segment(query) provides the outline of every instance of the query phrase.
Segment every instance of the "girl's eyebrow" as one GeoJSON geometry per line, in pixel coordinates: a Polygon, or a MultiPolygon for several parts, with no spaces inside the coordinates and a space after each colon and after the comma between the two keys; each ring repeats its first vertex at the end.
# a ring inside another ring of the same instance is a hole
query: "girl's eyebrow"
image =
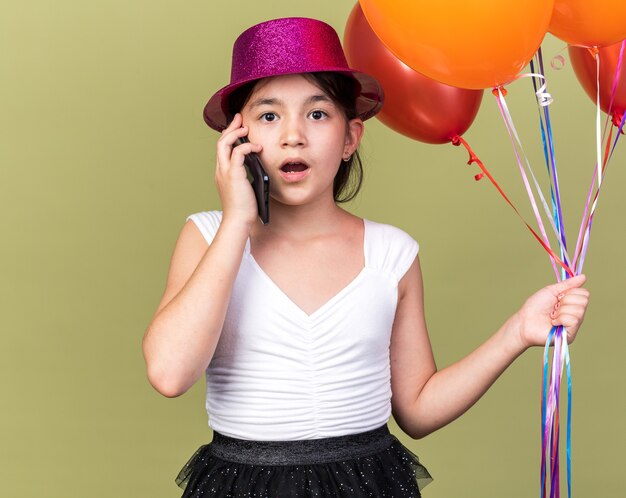
{"type": "Polygon", "coordinates": [[[251,109],[265,105],[270,105],[268,106],[277,105],[282,105],[282,101],[276,98],[261,98],[254,101],[250,104],[250,109],[251,109]]]}
{"type": "MultiPolygon", "coordinates": [[[[260,98],[250,103],[250,109],[266,105],[271,106],[284,106],[284,102],[277,98],[260,98]]],[[[323,94],[315,94],[317,95],[312,95],[305,100],[304,105],[308,105],[319,102],[327,102],[332,103],[332,101],[327,95],[323,94]]]]}
{"type": "Polygon", "coordinates": [[[305,102],[305,105],[308,105],[319,102],[325,102],[332,103],[332,101],[327,95],[323,94],[318,94],[320,95],[313,95],[308,98],[305,102]]]}

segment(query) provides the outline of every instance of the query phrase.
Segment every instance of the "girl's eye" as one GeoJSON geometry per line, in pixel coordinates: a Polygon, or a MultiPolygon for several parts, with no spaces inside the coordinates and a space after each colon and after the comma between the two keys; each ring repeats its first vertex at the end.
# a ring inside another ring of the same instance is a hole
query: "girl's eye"
{"type": "Polygon", "coordinates": [[[271,122],[275,120],[277,116],[272,112],[267,112],[261,115],[261,119],[262,121],[271,122]]]}
{"type": "Polygon", "coordinates": [[[326,116],[327,118],[327,113],[321,110],[315,110],[310,113],[310,117],[315,120],[320,120],[325,118],[326,116]]]}

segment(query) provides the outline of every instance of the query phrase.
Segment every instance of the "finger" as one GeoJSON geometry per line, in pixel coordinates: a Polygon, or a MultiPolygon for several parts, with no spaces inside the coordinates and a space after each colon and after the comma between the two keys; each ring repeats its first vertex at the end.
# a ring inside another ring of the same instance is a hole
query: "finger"
{"type": "Polygon", "coordinates": [[[238,139],[247,135],[248,133],[248,127],[242,124],[242,125],[231,130],[224,130],[221,136],[218,140],[218,145],[221,145],[225,147],[233,147],[238,139]]]}
{"type": "Polygon", "coordinates": [[[569,327],[564,327],[565,332],[566,332],[568,343],[572,343],[575,339],[577,335],[579,329],[580,323],[579,326],[572,327],[568,328],[569,327]]]}
{"type": "Polygon", "coordinates": [[[230,164],[234,146],[236,141],[240,138],[247,135],[248,131],[248,128],[244,126],[240,126],[240,127],[224,132],[217,143],[217,153],[218,165],[222,167],[226,167],[230,164]]]}
{"type": "Polygon", "coordinates": [[[253,152],[257,153],[262,150],[262,146],[259,144],[255,144],[247,142],[230,149],[232,152],[230,157],[226,166],[218,168],[217,170],[222,178],[227,177],[235,180],[236,181],[247,178],[247,173],[244,167],[244,160],[246,155],[253,152]]]}
{"type": "Polygon", "coordinates": [[[581,287],[586,281],[586,276],[582,274],[567,279],[555,284],[546,287],[557,296],[560,294],[563,294],[575,288],[581,287]]]}
{"type": "Polygon", "coordinates": [[[572,333],[576,333],[580,326],[582,320],[574,316],[570,315],[563,315],[557,323],[553,322],[553,326],[562,326],[572,333]]]}
{"type": "Polygon", "coordinates": [[[585,307],[583,306],[567,305],[569,306],[563,306],[557,310],[555,310],[551,313],[552,323],[554,325],[572,326],[580,323],[584,317],[585,313],[585,307]]]}
{"type": "Polygon", "coordinates": [[[568,294],[562,298],[557,304],[561,306],[568,305],[578,305],[586,307],[589,301],[588,296],[581,294],[568,294]]]}
{"type": "Polygon", "coordinates": [[[567,303],[565,304],[561,304],[557,311],[565,314],[569,313],[578,315],[583,316],[587,308],[586,303],[567,303]]]}
{"type": "Polygon", "coordinates": [[[228,133],[228,132],[233,130],[234,129],[241,127],[243,121],[242,116],[240,113],[236,113],[231,121],[228,125],[222,132],[222,134],[228,133]]]}
{"type": "Polygon", "coordinates": [[[589,295],[590,293],[588,289],[584,287],[576,287],[578,288],[574,288],[570,289],[563,293],[564,294],[582,294],[589,295]]]}
{"type": "Polygon", "coordinates": [[[218,140],[218,144],[222,144],[225,146],[232,146],[236,140],[247,133],[247,127],[243,123],[243,119],[240,113],[237,113],[229,124],[228,127],[223,130],[219,139],[218,140]],[[245,132],[241,131],[245,128],[245,132]]]}
{"type": "Polygon", "coordinates": [[[255,144],[250,142],[245,142],[234,147],[232,151],[232,161],[238,163],[240,160],[243,164],[243,159],[245,155],[252,153],[260,153],[263,147],[259,144],[255,144]]]}

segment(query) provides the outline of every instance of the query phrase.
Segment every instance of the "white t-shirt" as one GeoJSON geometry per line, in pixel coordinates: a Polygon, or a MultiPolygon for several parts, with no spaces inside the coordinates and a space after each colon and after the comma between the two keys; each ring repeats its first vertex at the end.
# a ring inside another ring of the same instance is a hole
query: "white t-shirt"
{"type": "MultiPolygon", "coordinates": [[[[305,313],[271,280],[252,257],[248,240],[233,290],[222,332],[214,355],[206,371],[207,392],[206,403],[210,427],[221,434],[241,439],[258,440],[291,440],[324,438],[364,432],[385,425],[391,414],[391,396],[389,348],[398,295],[397,284],[413,262],[419,250],[418,243],[402,230],[392,226],[364,220],[364,268],[351,282],[312,314],[305,313]]],[[[194,213],[187,218],[194,222],[210,245],[221,222],[221,211],[194,213]]]]}

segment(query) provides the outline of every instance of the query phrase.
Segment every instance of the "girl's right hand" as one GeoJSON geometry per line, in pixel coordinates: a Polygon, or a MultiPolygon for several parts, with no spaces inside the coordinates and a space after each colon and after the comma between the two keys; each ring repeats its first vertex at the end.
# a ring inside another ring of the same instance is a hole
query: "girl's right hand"
{"type": "Polygon", "coordinates": [[[236,141],[240,138],[247,135],[248,129],[243,125],[241,114],[237,113],[229,125],[222,133],[217,143],[217,156],[215,178],[222,205],[224,221],[227,219],[240,222],[251,228],[258,216],[258,210],[253,190],[248,180],[244,160],[245,155],[253,152],[258,153],[263,149],[260,144],[246,143],[235,146],[236,141]]]}

